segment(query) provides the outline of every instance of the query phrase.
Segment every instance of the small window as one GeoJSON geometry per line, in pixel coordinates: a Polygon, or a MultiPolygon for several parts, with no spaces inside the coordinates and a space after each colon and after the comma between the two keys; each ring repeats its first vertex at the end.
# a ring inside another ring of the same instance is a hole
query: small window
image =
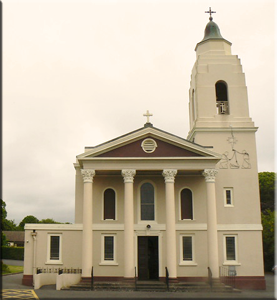
{"type": "Polygon", "coordinates": [[[236,251],[236,237],[234,236],[227,236],[225,237],[226,245],[226,260],[229,261],[235,261],[237,260],[236,251]]]}
{"type": "Polygon", "coordinates": [[[60,264],[62,263],[61,258],[61,234],[49,234],[48,237],[48,242],[47,259],[46,264],[60,264]]]}
{"type": "Polygon", "coordinates": [[[116,261],[116,234],[102,234],[101,237],[101,263],[100,261],[99,265],[118,265],[118,263],[116,261]]]}
{"type": "Polygon", "coordinates": [[[223,81],[218,81],[215,86],[216,94],[216,104],[218,112],[218,114],[229,114],[229,108],[228,97],[227,84],[223,81]]]}
{"type": "Polygon", "coordinates": [[[232,207],[234,206],[233,201],[233,189],[231,188],[224,188],[224,206],[228,207],[232,207]]]}
{"type": "Polygon", "coordinates": [[[190,236],[183,236],[183,261],[191,261],[193,260],[192,251],[192,237],[190,236]]]}
{"type": "Polygon", "coordinates": [[[114,236],[105,236],[104,239],[104,260],[107,261],[113,261],[114,259],[114,236]]]}
{"type": "Polygon", "coordinates": [[[51,239],[50,246],[50,260],[59,260],[60,256],[59,257],[60,252],[59,254],[60,246],[60,237],[58,236],[51,236],[50,239],[51,239]]]}
{"type": "Polygon", "coordinates": [[[189,189],[186,188],[181,191],[181,220],[183,220],[187,219],[192,220],[193,218],[193,204],[192,193],[190,189],[189,189]]]}
{"type": "Polygon", "coordinates": [[[180,266],[184,266],[188,265],[192,266],[196,266],[198,264],[195,262],[194,251],[194,235],[185,234],[181,234],[180,237],[180,266]]]}
{"type": "Polygon", "coordinates": [[[104,220],[115,220],[115,192],[114,190],[109,188],[110,189],[106,189],[104,193],[104,220]]]}
{"type": "Polygon", "coordinates": [[[155,205],[154,200],[155,202],[154,195],[154,188],[152,184],[150,183],[144,183],[141,187],[140,191],[141,203],[141,220],[155,220],[155,205]]]}

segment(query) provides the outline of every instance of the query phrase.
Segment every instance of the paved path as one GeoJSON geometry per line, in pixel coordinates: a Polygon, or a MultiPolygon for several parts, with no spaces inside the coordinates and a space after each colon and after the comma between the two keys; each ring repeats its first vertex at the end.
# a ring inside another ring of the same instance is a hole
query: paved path
{"type": "Polygon", "coordinates": [[[6,259],[2,259],[3,263],[7,265],[18,266],[22,266],[24,265],[24,261],[20,260],[14,260],[6,259]]]}
{"type": "MultiPolygon", "coordinates": [[[[131,299],[173,299],[187,299],[185,300],[194,299],[256,299],[275,299],[274,294],[274,288],[277,277],[271,274],[266,274],[267,289],[263,291],[244,290],[240,293],[222,293],[182,292],[140,292],[116,292],[94,291],[55,291],[55,285],[45,286],[38,290],[35,290],[35,294],[42,300],[55,299],[94,299],[92,300],[101,299],[131,299]]],[[[21,283],[23,274],[15,274],[15,275],[2,276],[2,287],[4,290],[9,289],[16,290],[23,295],[26,290],[30,291],[30,287],[24,286],[21,283]]],[[[21,298],[17,297],[17,299],[27,299],[25,298],[21,298]]],[[[33,297],[28,299],[34,299],[33,297]]]]}

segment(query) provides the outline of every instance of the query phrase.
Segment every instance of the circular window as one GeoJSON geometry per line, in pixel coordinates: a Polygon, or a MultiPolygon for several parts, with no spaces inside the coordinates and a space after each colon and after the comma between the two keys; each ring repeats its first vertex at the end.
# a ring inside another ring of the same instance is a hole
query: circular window
{"type": "Polygon", "coordinates": [[[148,138],[144,140],[143,141],[141,145],[142,149],[147,153],[151,153],[154,152],[157,147],[157,143],[152,139],[148,138]]]}

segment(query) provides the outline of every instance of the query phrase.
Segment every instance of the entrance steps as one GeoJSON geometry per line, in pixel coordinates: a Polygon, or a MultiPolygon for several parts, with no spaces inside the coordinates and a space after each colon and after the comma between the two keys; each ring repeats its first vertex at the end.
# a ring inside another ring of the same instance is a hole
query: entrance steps
{"type": "MultiPolygon", "coordinates": [[[[169,283],[169,289],[167,289],[167,285],[161,281],[137,281],[136,286],[134,282],[129,282],[119,281],[117,282],[94,282],[93,289],[95,291],[126,291],[165,292],[169,291],[170,292],[209,292],[230,293],[239,292],[241,291],[233,288],[234,287],[224,285],[223,283],[217,282],[213,283],[212,287],[206,282],[185,282],[169,283]]],[[[82,282],[71,286],[66,290],[71,290],[86,291],[91,290],[91,286],[89,282],[82,282]]]]}

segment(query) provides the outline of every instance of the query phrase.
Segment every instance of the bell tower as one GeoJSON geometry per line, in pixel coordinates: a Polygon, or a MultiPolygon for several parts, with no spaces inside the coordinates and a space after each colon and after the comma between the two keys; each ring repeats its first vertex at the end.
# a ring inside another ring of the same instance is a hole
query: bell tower
{"type": "MultiPolygon", "coordinates": [[[[201,144],[201,139],[198,133],[208,129],[226,129],[230,131],[230,126],[241,128],[253,128],[254,124],[249,116],[247,89],[241,63],[237,55],[231,55],[231,43],[222,37],[219,27],[213,20],[211,15],[209,21],[205,29],[204,38],[196,46],[196,61],[192,71],[189,95],[190,129],[188,139],[201,144]]],[[[210,16],[213,12],[209,10],[210,16]]]]}
{"type": "Polygon", "coordinates": [[[213,20],[212,15],[213,11],[209,10],[210,16],[209,21],[205,28],[204,37],[196,46],[196,61],[192,70],[189,94],[190,131],[187,139],[204,146],[212,146],[214,151],[221,154],[226,163],[220,162],[219,168],[243,168],[250,167],[250,158],[251,156],[252,167],[256,166],[256,152],[255,133],[257,130],[249,115],[248,99],[245,78],[240,60],[237,55],[232,55],[231,50],[231,43],[222,37],[219,27],[213,20]]]}

